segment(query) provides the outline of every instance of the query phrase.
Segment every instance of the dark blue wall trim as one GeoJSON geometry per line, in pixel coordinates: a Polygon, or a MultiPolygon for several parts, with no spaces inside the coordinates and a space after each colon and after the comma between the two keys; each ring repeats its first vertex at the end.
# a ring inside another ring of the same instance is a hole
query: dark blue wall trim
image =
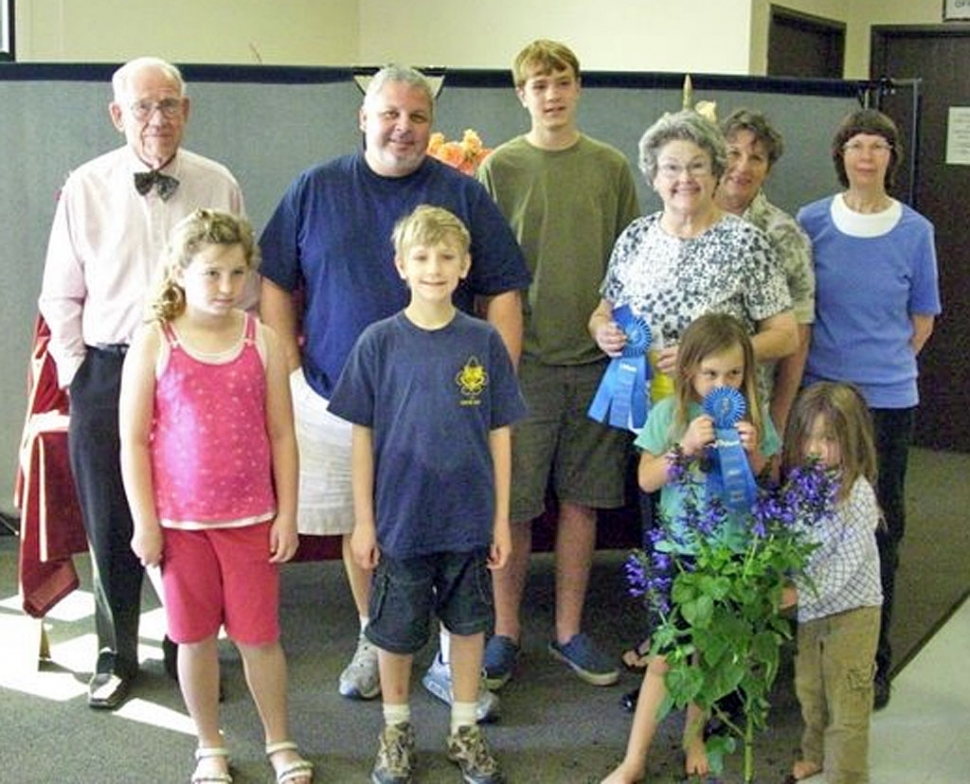
{"type": "MultiPolygon", "coordinates": [[[[347,81],[358,73],[373,73],[377,67],[303,67],[287,66],[180,64],[186,81],[258,83],[269,84],[321,84],[347,81]]],[[[842,97],[856,97],[877,84],[864,81],[691,74],[695,90],[711,89],[842,97]]],[[[33,81],[108,81],[119,64],[68,64],[2,63],[0,67],[0,80],[33,81]]],[[[684,79],[683,73],[587,71],[582,74],[583,84],[589,87],[608,87],[626,89],[680,89],[684,79]]],[[[451,69],[431,67],[424,70],[430,74],[446,75],[445,87],[512,87],[512,78],[509,70],[476,69],[451,69]]]]}
{"type": "MultiPolygon", "coordinates": [[[[242,65],[178,64],[186,80],[191,85],[193,81],[239,83],[300,84],[345,82],[352,78],[353,69],[346,67],[305,67],[242,65]]],[[[52,63],[0,63],[0,81],[61,81],[110,82],[111,75],[122,63],[76,64],[52,63]]]]}

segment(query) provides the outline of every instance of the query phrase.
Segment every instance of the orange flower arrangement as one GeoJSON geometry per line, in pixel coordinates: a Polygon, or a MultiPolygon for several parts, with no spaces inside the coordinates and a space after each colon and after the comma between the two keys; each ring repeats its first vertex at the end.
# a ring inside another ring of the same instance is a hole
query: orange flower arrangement
{"type": "Polygon", "coordinates": [[[474,176],[478,167],[491,152],[490,148],[484,147],[482,140],[473,129],[465,129],[461,141],[447,141],[443,133],[439,132],[433,133],[429,139],[428,154],[470,176],[474,176]]]}

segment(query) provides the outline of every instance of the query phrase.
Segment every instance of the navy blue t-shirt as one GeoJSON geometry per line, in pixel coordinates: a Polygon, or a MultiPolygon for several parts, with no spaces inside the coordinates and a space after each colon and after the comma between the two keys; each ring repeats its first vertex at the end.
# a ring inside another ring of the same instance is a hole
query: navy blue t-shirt
{"type": "Polygon", "coordinates": [[[455,305],[471,313],[475,295],[488,296],[528,288],[531,278],[518,244],[508,224],[485,189],[476,180],[430,157],[412,174],[397,179],[375,175],[359,152],[306,170],[290,185],[259,240],[263,259],[259,273],[286,291],[304,291],[303,367],[311,388],[328,399],[354,343],[366,326],[402,310],[409,301],[408,291],[393,265],[392,229],[396,221],[422,203],[447,208],[464,222],[471,235],[472,271],[455,292],[455,305]]]}
{"type": "Polygon", "coordinates": [[[382,550],[399,559],[438,552],[466,552],[491,545],[494,519],[494,474],[489,445],[489,431],[512,424],[527,414],[511,361],[499,333],[488,323],[457,311],[454,320],[444,328],[430,331],[419,328],[402,313],[369,326],[355,345],[331,397],[329,410],[343,419],[373,429],[375,457],[375,510],[378,542],[382,550]]]}

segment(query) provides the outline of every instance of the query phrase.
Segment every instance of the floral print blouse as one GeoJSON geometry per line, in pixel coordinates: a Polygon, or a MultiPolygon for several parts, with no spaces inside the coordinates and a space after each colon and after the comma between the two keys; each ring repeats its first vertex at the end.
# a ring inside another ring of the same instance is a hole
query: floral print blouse
{"type": "Polygon", "coordinates": [[[671,236],[660,227],[661,212],[634,220],[617,239],[601,289],[602,296],[614,306],[627,305],[651,327],[653,349],[676,343],[685,329],[697,317],[707,312],[728,313],[739,319],[753,335],[760,321],[791,309],[792,303],[785,275],[765,234],[741,218],[728,213],[701,235],[686,239],[671,236]]]}

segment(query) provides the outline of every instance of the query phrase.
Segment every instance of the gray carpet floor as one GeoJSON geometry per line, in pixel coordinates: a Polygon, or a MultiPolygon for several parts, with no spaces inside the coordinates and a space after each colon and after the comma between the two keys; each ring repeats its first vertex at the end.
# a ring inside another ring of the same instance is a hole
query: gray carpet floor
{"type": "MultiPolygon", "coordinates": [[[[127,708],[116,714],[92,712],[84,704],[83,688],[94,651],[80,665],[63,663],[73,644],[91,646],[92,619],[87,617],[46,621],[55,656],[35,676],[16,683],[0,676],[0,782],[187,782],[192,769],[193,737],[184,731],[184,709],[179,693],[163,672],[156,640],[147,638],[142,673],[127,708]],[[39,696],[36,684],[66,679],[76,686],[67,696],[39,696]]],[[[545,651],[552,632],[553,570],[549,554],[536,554],[528,586],[524,654],[514,680],[502,690],[502,719],[486,730],[511,782],[597,782],[622,755],[630,717],[618,707],[621,693],[636,686],[639,677],[625,672],[618,687],[596,688],[583,684],[545,651]]],[[[367,782],[382,721],[379,701],[359,704],[336,694],[336,678],[353,649],[357,628],[339,562],[287,564],[283,574],[282,624],[290,669],[290,707],[294,737],[317,766],[317,782],[367,782]]],[[[909,527],[898,580],[899,599],[893,637],[900,667],[970,590],[970,532],[965,522],[970,505],[970,457],[914,450],[909,485],[909,527]]],[[[625,553],[601,550],[596,556],[587,613],[587,629],[612,652],[636,641],[642,629],[638,604],[627,595],[621,571],[625,553]]],[[[244,683],[239,658],[230,643],[220,647],[226,690],[223,717],[237,784],[273,781],[262,751],[260,726],[244,683]]],[[[780,782],[789,769],[798,741],[800,716],[791,686],[791,646],[786,646],[782,669],[773,694],[769,729],[757,739],[757,782],[780,782]]],[[[425,693],[418,680],[434,649],[431,645],[417,658],[412,706],[420,760],[415,779],[430,784],[461,781],[443,754],[448,708],[425,693]]],[[[16,644],[16,538],[1,537],[0,548],[0,649],[3,673],[12,666],[7,657],[16,644]]],[[[682,762],[678,744],[683,717],[668,718],[651,754],[649,782],[679,781],[682,762]]],[[[730,759],[721,781],[740,782],[740,757],[730,759]]],[[[76,561],[86,589],[89,564],[83,556],[76,561]]],[[[152,592],[146,588],[144,609],[158,607],[152,592]]]]}

